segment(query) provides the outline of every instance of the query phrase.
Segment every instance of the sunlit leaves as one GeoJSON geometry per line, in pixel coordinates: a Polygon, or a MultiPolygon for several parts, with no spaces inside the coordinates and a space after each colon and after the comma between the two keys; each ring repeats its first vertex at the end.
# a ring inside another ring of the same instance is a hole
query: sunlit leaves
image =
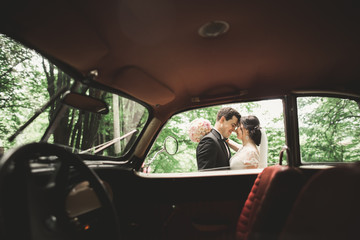
{"type": "Polygon", "coordinates": [[[304,97],[298,99],[299,124],[301,151],[302,160],[308,162],[333,162],[354,161],[359,160],[360,150],[359,140],[360,134],[360,112],[358,106],[355,101],[347,99],[324,97],[304,97]]]}
{"type": "MultiPolygon", "coordinates": [[[[35,63],[41,61],[41,57],[33,51],[23,47],[23,46],[5,36],[0,34],[0,113],[1,117],[0,120],[0,133],[1,137],[0,144],[7,149],[15,143],[9,143],[6,139],[18,129],[20,125],[24,123],[41,105],[48,97],[46,90],[45,76],[41,72],[39,68],[35,63]]],[[[41,120],[39,124],[44,124],[41,120]]],[[[22,139],[27,138],[23,136],[22,139]]]]}
{"type": "MultiPolygon", "coordinates": [[[[150,165],[149,172],[156,173],[165,173],[190,172],[197,171],[196,152],[197,143],[191,141],[188,134],[188,128],[193,120],[197,118],[203,118],[209,120],[214,127],[217,113],[222,106],[217,106],[193,110],[176,115],[171,118],[162,130],[146,159],[145,164],[151,163],[150,165]],[[179,143],[179,150],[177,154],[173,156],[167,154],[163,152],[154,157],[157,152],[162,149],[163,143],[166,137],[170,135],[176,137],[179,143]]],[[[261,120],[262,125],[266,130],[269,144],[268,163],[270,166],[279,162],[279,154],[282,147],[285,143],[284,123],[282,114],[281,103],[280,99],[275,101],[277,102],[267,101],[266,103],[254,102],[226,105],[236,109],[243,115],[257,115],[261,120]],[[266,105],[275,105],[276,107],[272,108],[266,105]]],[[[235,141],[240,142],[236,138],[236,134],[232,134],[230,138],[235,141]]]]}

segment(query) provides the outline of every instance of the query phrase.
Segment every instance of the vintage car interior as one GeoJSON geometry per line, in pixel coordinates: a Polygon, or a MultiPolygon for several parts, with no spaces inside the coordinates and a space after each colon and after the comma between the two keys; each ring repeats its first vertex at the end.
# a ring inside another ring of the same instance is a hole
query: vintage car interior
{"type": "Polygon", "coordinates": [[[359,239],[360,213],[360,40],[360,4],[356,1],[305,1],[163,0],[72,0],[2,0],[0,6],[0,45],[2,50],[0,76],[1,96],[0,145],[4,149],[0,161],[0,239],[294,239],[359,239]],[[188,120],[223,106],[244,106],[241,111],[258,109],[262,103],[266,103],[259,114],[268,115],[277,113],[276,120],[261,120],[268,127],[269,151],[268,167],[262,169],[197,171],[194,153],[197,146],[184,135],[175,135],[187,127],[188,120]],[[6,68],[19,49],[17,43],[41,56],[30,58],[27,51],[21,52],[33,67],[34,73],[21,75],[19,71],[28,69],[25,65],[6,68]],[[14,105],[6,105],[12,95],[25,97],[37,110],[25,117],[5,108],[19,109],[25,114],[27,105],[13,101],[14,105]],[[115,135],[115,127],[120,127],[122,135],[115,135]],[[122,106],[115,116],[116,102],[122,106]],[[13,88],[26,90],[6,90],[12,82],[13,88]],[[2,131],[18,125],[16,131],[2,131]],[[39,69],[46,69],[44,75],[38,74],[39,69]],[[270,131],[275,124],[282,126],[270,131]]]}

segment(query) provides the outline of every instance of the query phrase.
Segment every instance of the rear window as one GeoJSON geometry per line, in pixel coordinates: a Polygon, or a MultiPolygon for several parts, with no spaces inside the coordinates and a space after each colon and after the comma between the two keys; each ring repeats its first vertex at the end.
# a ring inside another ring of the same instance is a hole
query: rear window
{"type": "Polygon", "coordinates": [[[359,106],[356,101],[348,99],[331,97],[297,97],[299,127],[300,141],[301,159],[303,163],[317,163],[322,162],[326,163],[337,162],[352,162],[360,160],[360,115],[359,106]]]}

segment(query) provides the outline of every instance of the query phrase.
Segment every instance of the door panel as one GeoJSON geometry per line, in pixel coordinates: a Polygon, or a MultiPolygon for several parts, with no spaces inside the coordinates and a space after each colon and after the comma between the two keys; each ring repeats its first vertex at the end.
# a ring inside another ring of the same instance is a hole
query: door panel
{"type": "Polygon", "coordinates": [[[110,184],[114,194],[114,202],[119,213],[120,218],[125,227],[123,229],[128,239],[234,239],[235,230],[238,217],[245,201],[250,191],[257,174],[244,175],[193,177],[181,178],[144,178],[137,175],[133,172],[119,169],[95,169],[101,178],[110,184]]]}

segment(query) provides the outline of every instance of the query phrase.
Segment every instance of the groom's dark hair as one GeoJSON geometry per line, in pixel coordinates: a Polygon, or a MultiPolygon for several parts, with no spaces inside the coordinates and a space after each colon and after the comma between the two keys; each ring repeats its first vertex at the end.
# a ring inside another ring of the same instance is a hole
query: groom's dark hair
{"type": "Polygon", "coordinates": [[[219,121],[223,115],[227,121],[233,118],[234,115],[238,120],[238,123],[240,123],[241,116],[239,112],[233,108],[229,107],[224,107],[220,109],[217,114],[217,120],[215,121],[219,121]]]}

